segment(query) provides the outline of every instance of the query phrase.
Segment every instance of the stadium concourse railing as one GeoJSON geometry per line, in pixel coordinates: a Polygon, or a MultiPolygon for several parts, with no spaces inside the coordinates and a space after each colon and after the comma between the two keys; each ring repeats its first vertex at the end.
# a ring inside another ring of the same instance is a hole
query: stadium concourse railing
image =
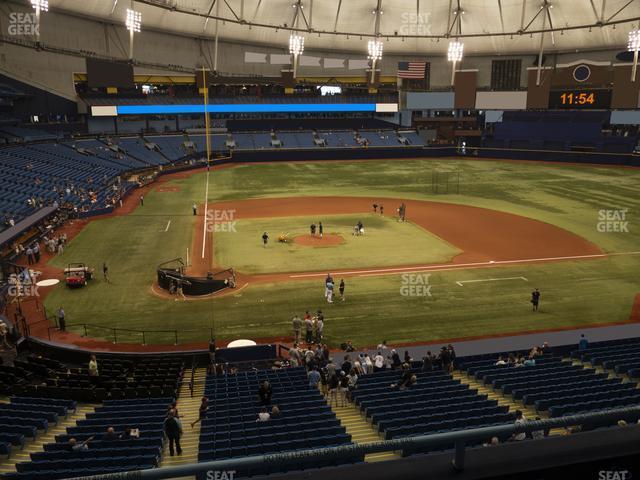
{"type": "MultiPolygon", "coordinates": [[[[147,345],[150,340],[153,343],[167,343],[167,339],[177,346],[180,342],[180,335],[188,334],[190,338],[194,338],[194,333],[198,333],[198,338],[202,338],[202,332],[207,329],[189,330],[182,329],[162,330],[144,330],[130,329],[115,327],[109,327],[84,323],[67,324],[66,329],[72,331],[80,331],[82,336],[94,338],[103,338],[111,341],[115,344],[120,343],[147,345]]],[[[209,329],[210,338],[214,338],[213,328],[209,329]]]]}
{"type": "MultiPolygon", "coordinates": [[[[149,343],[173,343],[175,346],[179,344],[181,335],[187,334],[188,338],[202,338],[202,333],[207,329],[190,330],[180,329],[158,330],[150,330],[132,329],[116,327],[110,327],[85,323],[66,323],[65,329],[79,334],[84,337],[88,337],[107,340],[114,344],[121,343],[146,345],[149,343]]],[[[28,324],[25,336],[29,336],[36,325],[45,324],[47,336],[50,341],[52,340],[52,331],[60,330],[59,320],[56,315],[48,313],[45,307],[43,314],[44,319],[28,324]]],[[[209,327],[209,338],[215,338],[213,327],[209,327]]]]}
{"type": "Polygon", "coordinates": [[[511,424],[477,428],[450,432],[408,437],[394,440],[389,440],[316,449],[309,449],[265,455],[260,455],[220,460],[180,466],[76,477],[70,480],[151,480],[170,479],[205,474],[211,479],[211,472],[229,472],[238,469],[301,463],[306,459],[327,460],[333,458],[344,458],[345,454],[354,456],[385,452],[406,450],[413,451],[444,449],[454,446],[452,465],[457,471],[465,470],[466,445],[475,445],[493,437],[505,438],[517,433],[539,431],[547,431],[554,428],[565,428],[579,425],[600,426],[612,425],[623,419],[631,419],[640,417],[640,406],[612,409],[591,413],[580,414],[557,418],[532,421],[520,424],[511,424]]]}

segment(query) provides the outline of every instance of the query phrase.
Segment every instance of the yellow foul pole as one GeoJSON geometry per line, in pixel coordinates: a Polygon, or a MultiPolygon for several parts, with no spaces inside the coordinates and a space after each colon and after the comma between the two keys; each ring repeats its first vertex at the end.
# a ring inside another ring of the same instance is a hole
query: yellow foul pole
{"type": "Polygon", "coordinates": [[[209,169],[211,156],[211,150],[210,127],[210,116],[208,110],[208,86],[206,76],[206,71],[204,67],[202,67],[203,89],[204,105],[205,125],[206,145],[207,165],[207,169],[209,169]]]}

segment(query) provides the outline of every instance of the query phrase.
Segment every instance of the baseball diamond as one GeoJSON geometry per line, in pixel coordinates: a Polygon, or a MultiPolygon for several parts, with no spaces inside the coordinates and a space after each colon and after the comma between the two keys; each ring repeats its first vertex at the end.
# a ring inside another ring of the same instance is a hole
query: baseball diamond
{"type": "Polygon", "coordinates": [[[0,480],[117,480],[125,478],[211,480],[419,480],[640,479],[640,1],[628,0],[413,0],[6,0],[0,4],[0,370],[0,480]]]}

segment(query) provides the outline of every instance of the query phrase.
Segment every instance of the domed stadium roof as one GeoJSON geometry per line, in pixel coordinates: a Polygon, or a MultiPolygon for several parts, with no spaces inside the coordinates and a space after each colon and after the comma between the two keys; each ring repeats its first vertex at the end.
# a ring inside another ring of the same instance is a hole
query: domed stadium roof
{"type": "MultiPolygon", "coordinates": [[[[552,2],[545,0],[136,0],[133,8],[142,13],[142,28],[167,31],[196,36],[213,37],[218,17],[219,38],[256,45],[287,47],[292,27],[299,29],[305,37],[305,47],[309,49],[366,52],[368,40],[377,34],[384,42],[384,52],[401,52],[423,54],[445,54],[450,37],[459,37],[465,42],[465,54],[517,54],[538,52],[541,32],[544,32],[545,50],[563,52],[626,48],[628,31],[637,26],[640,15],[640,2],[632,0],[559,0],[552,2]]],[[[127,8],[131,8],[130,0],[50,0],[52,9],[124,23],[127,8]]]]}

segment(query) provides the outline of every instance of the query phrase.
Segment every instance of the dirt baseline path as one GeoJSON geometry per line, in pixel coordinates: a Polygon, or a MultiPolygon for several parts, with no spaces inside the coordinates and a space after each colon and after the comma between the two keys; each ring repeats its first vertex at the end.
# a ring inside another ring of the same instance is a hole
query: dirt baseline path
{"type": "MultiPolygon", "coordinates": [[[[450,263],[437,266],[472,266],[478,264],[489,266],[493,263],[497,264],[599,257],[605,254],[596,245],[579,236],[559,227],[523,216],[478,207],[438,202],[384,198],[385,216],[397,217],[397,208],[403,201],[406,206],[406,221],[411,222],[443,239],[462,251],[450,263]]],[[[348,214],[373,213],[372,203],[381,204],[380,198],[366,197],[290,197],[286,198],[268,198],[211,203],[208,209],[221,210],[234,210],[236,219],[348,214]]],[[[245,275],[238,271],[239,284],[272,281],[282,281],[327,274],[325,272],[296,272],[276,274],[245,275]]],[[[201,257],[201,242],[194,242],[200,249],[192,255],[192,268],[194,272],[225,268],[230,266],[213,266],[215,242],[209,236],[205,257],[201,257]]],[[[338,273],[345,276],[362,274],[411,271],[422,267],[429,268],[437,265],[402,265],[395,268],[375,269],[376,265],[370,265],[373,270],[357,269],[338,273]]],[[[197,222],[196,238],[202,237],[203,219],[197,222]]]]}

